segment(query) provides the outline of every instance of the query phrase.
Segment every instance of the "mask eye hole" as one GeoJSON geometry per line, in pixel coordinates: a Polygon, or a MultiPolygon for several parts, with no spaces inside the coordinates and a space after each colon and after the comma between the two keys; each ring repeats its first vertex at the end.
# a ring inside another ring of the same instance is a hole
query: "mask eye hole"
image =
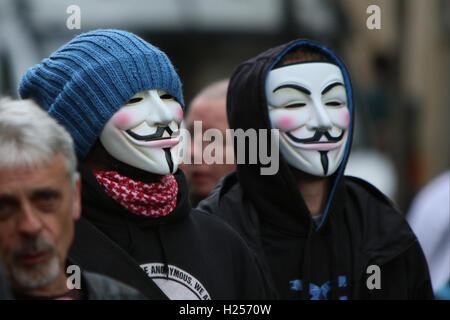
{"type": "Polygon", "coordinates": [[[333,101],[325,103],[325,105],[335,107],[341,106],[342,104],[341,102],[337,101],[333,101]]]}
{"type": "Polygon", "coordinates": [[[291,109],[298,108],[306,106],[306,103],[294,103],[296,104],[291,104],[284,107],[286,109],[291,109]]]}
{"type": "Polygon", "coordinates": [[[135,98],[131,98],[126,104],[128,105],[137,103],[143,100],[143,98],[141,97],[137,97],[135,98]]]}
{"type": "Polygon", "coordinates": [[[164,93],[160,95],[160,98],[163,100],[174,100],[174,97],[171,95],[167,93],[164,93]]]}

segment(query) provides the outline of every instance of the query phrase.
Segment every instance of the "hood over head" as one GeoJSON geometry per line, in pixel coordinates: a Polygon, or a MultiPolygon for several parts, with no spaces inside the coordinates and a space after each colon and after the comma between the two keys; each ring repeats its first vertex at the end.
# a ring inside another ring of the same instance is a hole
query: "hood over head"
{"type": "MultiPolygon", "coordinates": [[[[339,67],[343,77],[349,114],[348,138],[345,145],[342,161],[334,173],[330,176],[332,180],[331,188],[326,207],[322,215],[322,219],[316,230],[320,229],[326,220],[330,207],[334,206],[334,201],[337,186],[343,174],[347,162],[352,140],[354,112],[350,77],[342,61],[329,49],[308,40],[295,40],[286,44],[270,49],[238,66],[231,78],[227,96],[227,112],[230,129],[272,129],[268,108],[268,100],[266,94],[266,86],[269,73],[285,55],[295,48],[302,47],[309,47],[326,57],[328,61],[315,61],[331,63],[339,67]]],[[[237,171],[238,177],[245,191],[251,198],[265,221],[271,224],[277,225],[286,230],[295,233],[310,233],[312,228],[312,220],[308,209],[298,189],[292,170],[282,153],[280,156],[279,170],[273,175],[261,175],[261,168],[265,166],[260,161],[256,164],[237,164],[237,171]]],[[[268,134],[268,149],[270,150],[272,136],[268,134]]],[[[247,143],[245,151],[248,155],[249,146],[247,143]]]]}

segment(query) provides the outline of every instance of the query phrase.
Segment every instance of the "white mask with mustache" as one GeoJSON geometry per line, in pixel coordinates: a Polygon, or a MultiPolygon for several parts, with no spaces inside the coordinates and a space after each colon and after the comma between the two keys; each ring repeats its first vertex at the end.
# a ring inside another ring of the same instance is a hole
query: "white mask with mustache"
{"type": "Polygon", "coordinates": [[[182,157],[179,130],[183,115],[182,107],[174,98],[165,91],[155,89],[139,92],[135,95],[109,119],[102,131],[100,137],[100,141],[108,153],[115,158],[127,164],[145,171],[161,175],[167,175],[176,171],[182,157]]]}
{"type": "Polygon", "coordinates": [[[315,176],[330,176],[336,171],[343,159],[345,147],[348,139],[348,129],[350,121],[350,115],[347,105],[347,97],[342,73],[337,65],[324,62],[304,62],[284,66],[271,70],[268,75],[266,83],[266,93],[270,120],[273,128],[280,129],[280,151],[290,165],[300,170],[315,176]]]}

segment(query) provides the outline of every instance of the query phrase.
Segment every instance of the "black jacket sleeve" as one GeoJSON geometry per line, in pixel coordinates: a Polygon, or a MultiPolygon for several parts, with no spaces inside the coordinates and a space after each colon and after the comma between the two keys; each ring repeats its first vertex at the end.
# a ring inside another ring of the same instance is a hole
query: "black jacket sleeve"
{"type": "Polygon", "coordinates": [[[406,261],[408,284],[409,291],[408,294],[408,299],[418,299],[422,300],[427,299],[434,299],[434,296],[427,262],[419,242],[417,242],[405,252],[404,258],[406,261]]]}
{"type": "Polygon", "coordinates": [[[380,266],[381,276],[381,288],[378,290],[369,290],[366,288],[368,295],[367,299],[374,300],[427,300],[434,299],[434,297],[426,259],[418,242],[416,241],[407,249],[397,257],[380,266]]]}
{"type": "Polygon", "coordinates": [[[0,262],[0,300],[12,300],[13,298],[12,294],[9,287],[7,280],[2,268],[1,261],[0,262]]]}

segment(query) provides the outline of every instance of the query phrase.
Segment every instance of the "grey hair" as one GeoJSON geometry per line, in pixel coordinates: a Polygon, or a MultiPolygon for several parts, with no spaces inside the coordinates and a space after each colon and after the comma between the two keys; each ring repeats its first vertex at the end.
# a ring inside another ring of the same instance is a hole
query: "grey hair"
{"type": "Polygon", "coordinates": [[[13,100],[5,98],[0,100],[0,168],[7,167],[13,167],[22,165],[29,166],[37,165],[43,163],[49,163],[56,154],[62,153],[66,161],[66,168],[74,186],[79,177],[77,170],[77,159],[75,153],[73,140],[71,136],[64,127],[59,124],[35,103],[31,100],[13,100]]]}

